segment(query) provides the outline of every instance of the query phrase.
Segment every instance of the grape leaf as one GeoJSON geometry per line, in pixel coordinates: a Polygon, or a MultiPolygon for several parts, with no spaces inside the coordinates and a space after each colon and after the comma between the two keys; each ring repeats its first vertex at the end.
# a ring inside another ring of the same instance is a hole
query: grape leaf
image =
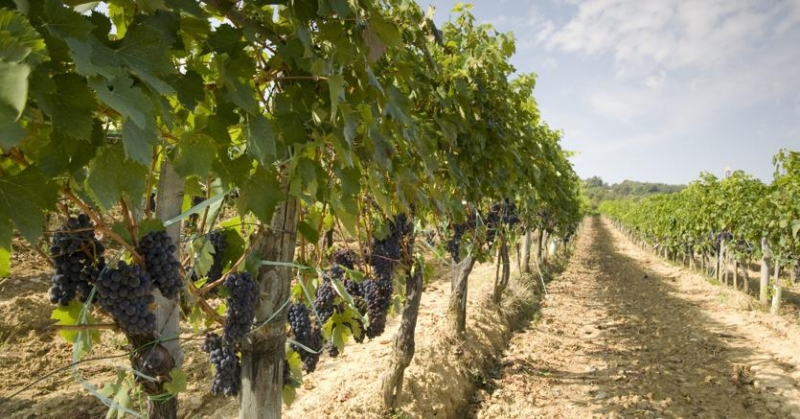
{"type": "Polygon", "coordinates": [[[197,104],[205,100],[204,82],[202,77],[195,71],[189,70],[183,75],[175,77],[172,83],[177,91],[178,98],[182,105],[190,110],[193,110],[197,104]]]}
{"type": "Polygon", "coordinates": [[[261,166],[259,166],[251,177],[241,189],[239,198],[237,201],[237,207],[241,213],[251,211],[262,223],[270,223],[273,214],[277,205],[283,198],[281,186],[274,171],[261,166]]]}
{"type": "Polygon", "coordinates": [[[8,247],[0,247],[0,277],[5,277],[9,276],[10,270],[10,260],[11,254],[9,250],[10,246],[8,247]]]}
{"type": "MultiPolygon", "coordinates": [[[[73,326],[81,324],[80,320],[80,316],[83,306],[82,304],[72,300],[68,306],[59,306],[52,311],[50,319],[59,321],[55,324],[63,326],[73,326]]],[[[84,333],[79,333],[78,331],[64,330],[60,330],[58,334],[68,342],[74,344],[79,344],[88,350],[91,342],[99,342],[100,336],[98,330],[91,330],[88,336],[84,333]],[[92,341],[82,342],[78,342],[79,338],[88,338],[92,341]]],[[[94,324],[94,319],[89,315],[87,315],[87,324],[94,324]]]]}
{"type": "Polygon", "coordinates": [[[319,234],[316,228],[305,221],[299,222],[297,227],[299,232],[308,242],[313,244],[319,242],[319,234]]]}
{"type": "Polygon", "coordinates": [[[169,372],[170,380],[164,384],[164,389],[171,395],[177,396],[181,392],[186,391],[187,388],[188,378],[187,374],[179,369],[174,368],[169,372]]]}
{"type": "Polygon", "coordinates": [[[154,108],[152,103],[139,87],[133,86],[133,80],[125,76],[121,76],[109,81],[103,78],[97,77],[92,77],[89,81],[89,86],[97,92],[98,97],[111,107],[124,116],[131,119],[139,128],[144,129],[155,124],[154,117],[154,108]]]}
{"type": "Polygon", "coordinates": [[[340,74],[335,74],[328,77],[328,81],[330,93],[331,109],[331,122],[334,122],[336,118],[339,101],[344,97],[344,77],[340,74]]]}
{"type": "Polygon", "coordinates": [[[148,171],[147,167],[137,162],[125,158],[124,152],[121,145],[114,145],[100,150],[90,170],[85,184],[92,192],[99,205],[106,209],[110,208],[118,202],[120,198],[126,196],[138,202],[144,194],[145,185],[148,171]]]}
{"type": "Polygon", "coordinates": [[[12,239],[12,227],[7,219],[0,218],[0,277],[8,277],[10,270],[10,259],[12,247],[11,245],[12,239]]]}
{"type": "Polygon", "coordinates": [[[37,103],[42,110],[50,116],[55,129],[74,138],[82,140],[88,140],[92,132],[93,122],[93,113],[96,108],[96,101],[88,87],[85,79],[75,74],[57,74],[52,79],[55,85],[55,92],[36,95],[37,103]]]}
{"type": "Polygon", "coordinates": [[[195,272],[198,276],[206,276],[213,264],[214,247],[210,240],[209,240],[204,236],[195,239],[192,243],[192,247],[194,252],[195,264],[194,268],[195,272]]]}
{"type": "Polygon", "coordinates": [[[19,232],[31,243],[35,243],[41,235],[45,222],[44,210],[53,208],[57,198],[57,188],[49,179],[44,176],[36,166],[30,166],[21,172],[13,176],[6,176],[0,177],[0,219],[6,220],[11,219],[19,232]]]}
{"type": "Polygon", "coordinates": [[[8,105],[16,111],[15,119],[20,116],[26,104],[28,95],[28,78],[31,70],[28,65],[4,61],[0,60],[0,105],[8,105]]]}
{"type": "Polygon", "coordinates": [[[176,155],[174,161],[174,166],[177,173],[184,177],[188,177],[192,175],[197,175],[203,177],[208,176],[216,156],[216,144],[212,138],[202,133],[194,132],[189,132],[182,136],[176,150],[176,155]]]}
{"type": "Polygon", "coordinates": [[[162,32],[155,28],[142,24],[137,24],[129,28],[120,48],[114,50],[117,57],[135,74],[161,94],[173,94],[175,89],[158,77],[173,74],[174,70],[168,50],[165,46],[170,44],[170,39],[164,36],[162,32]]]}
{"type": "Polygon", "coordinates": [[[15,146],[25,137],[26,133],[22,126],[17,121],[17,111],[7,104],[0,103],[0,148],[7,150],[15,146]]]}
{"type": "Polygon", "coordinates": [[[271,123],[268,119],[260,115],[248,117],[248,122],[245,128],[245,132],[247,143],[249,153],[264,165],[268,165],[272,163],[276,156],[276,150],[275,137],[271,123]]]}
{"type": "Polygon", "coordinates": [[[38,32],[30,25],[25,16],[17,11],[5,9],[0,9],[0,60],[18,63],[24,62],[33,67],[46,60],[48,57],[45,47],[44,41],[38,32]]]}
{"type": "Polygon", "coordinates": [[[122,136],[125,154],[128,158],[145,165],[149,165],[152,158],[152,147],[158,143],[158,138],[159,134],[154,124],[141,128],[130,119],[126,119],[123,123],[123,129],[122,136]]]}

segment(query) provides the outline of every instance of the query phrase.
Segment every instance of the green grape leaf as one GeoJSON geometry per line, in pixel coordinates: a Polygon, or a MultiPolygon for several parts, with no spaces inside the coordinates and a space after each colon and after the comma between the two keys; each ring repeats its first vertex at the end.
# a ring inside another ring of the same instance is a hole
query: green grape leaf
{"type": "Polygon", "coordinates": [[[55,36],[62,39],[71,38],[75,38],[81,40],[86,39],[93,29],[93,25],[88,18],[68,7],[64,7],[61,1],[55,0],[45,0],[44,3],[44,20],[42,26],[55,36]]]}
{"type": "Polygon", "coordinates": [[[177,396],[178,393],[186,391],[188,382],[188,377],[186,373],[177,368],[173,368],[169,374],[170,380],[164,384],[164,388],[170,395],[177,396]]]}
{"type": "Polygon", "coordinates": [[[51,117],[54,129],[79,140],[89,140],[93,127],[93,113],[96,108],[96,101],[88,87],[85,79],[75,74],[57,74],[52,79],[55,85],[55,91],[36,95],[39,107],[51,117]]]}
{"type": "Polygon", "coordinates": [[[40,35],[31,25],[23,14],[17,11],[6,9],[0,9],[0,61],[19,63],[24,62],[33,67],[48,59],[47,53],[44,41],[40,35]]]}
{"type": "Polygon", "coordinates": [[[0,105],[11,106],[16,112],[15,119],[20,116],[26,104],[28,96],[28,77],[32,69],[26,64],[0,61],[0,105]]]}
{"type": "Polygon", "coordinates": [[[256,91],[252,85],[255,69],[255,64],[251,58],[246,55],[240,55],[235,58],[229,59],[219,64],[220,72],[225,88],[225,98],[232,103],[238,106],[251,115],[259,115],[256,91]]]}
{"type": "MultiPolygon", "coordinates": [[[[57,320],[56,325],[65,326],[75,326],[80,324],[80,316],[83,305],[73,300],[66,306],[59,306],[52,311],[50,319],[57,320]]],[[[88,335],[84,332],[80,332],[72,330],[60,330],[59,335],[68,342],[78,346],[82,349],[88,350],[91,346],[91,342],[99,342],[100,336],[98,330],[91,330],[88,335]]],[[[94,319],[89,315],[87,315],[87,323],[90,325],[94,323],[94,319]]]]}
{"type": "Polygon", "coordinates": [[[202,133],[196,132],[188,132],[182,136],[176,150],[176,155],[174,161],[174,166],[177,173],[184,177],[195,175],[203,177],[208,176],[210,172],[217,153],[216,144],[212,138],[202,133]]]}
{"type": "Polygon", "coordinates": [[[239,259],[244,254],[246,243],[236,228],[224,228],[220,231],[225,235],[226,239],[227,245],[223,253],[222,261],[223,265],[226,269],[239,259]]]}
{"type": "Polygon", "coordinates": [[[174,68],[169,53],[169,48],[164,48],[172,41],[164,36],[162,31],[143,23],[129,27],[120,47],[114,51],[119,60],[123,63],[135,74],[161,94],[174,94],[174,89],[158,77],[173,74],[174,68]]]}
{"type": "Polygon", "coordinates": [[[268,165],[272,163],[276,156],[276,141],[271,122],[265,117],[259,115],[257,116],[249,116],[245,130],[248,152],[260,162],[264,165],[268,165]]]}
{"type": "Polygon", "coordinates": [[[57,198],[57,186],[43,175],[36,166],[30,166],[21,172],[12,176],[0,176],[0,219],[6,220],[11,219],[19,232],[31,243],[36,243],[42,233],[45,223],[44,210],[53,208],[57,198]]]}
{"type": "Polygon", "coordinates": [[[398,48],[403,46],[403,44],[400,32],[396,25],[391,22],[386,20],[381,16],[373,16],[369,21],[368,26],[374,30],[379,38],[388,46],[398,48]]]}
{"type": "Polygon", "coordinates": [[[124,116],[130,119],[140,128],[144,129],[155,124],[153,117],[154,113],[154,108],[152,103],[139,87],[133,86],[133,81],[128,77],[118,77],[110,81],[104,79],[99,77],[94,77],[89,80],[89,86],[97,92],[98,97],[111,107],[124,116]]]}
{"type": "Polygon", "coordinates": [[[205,100],[204,80],[196,71],[188,70],[185,74],[175,77],[172,83],[177,92],[178,98],[182,105],[188,109],[193,110],[197,104],[205,100]]]}
{"type": "Polygon", "coordinates": [[[10,263],[11,253],[9,250],[10,246],[8,247],[0,247],[0,277],[5,277],[9,276],[10,270],[10,263]]]}
{"type": "Polygon", "coordinates": [[[210,240],[203,236],[195,239],[192,243],[192,248],[194,253],[195,263],[195,273],[199,276],[206,276],[213,264],[214,247],[210,240]]]}
{"type": "Polygon", "coordinates": [[[344,98],[344,77],[340,74],[335,74],[328,77],[328,81],[330,94],[331,108],[331,122],[334,122],[336,120],[338,105],[340,100],[344,98]]]}
{"type": "Polygon", "coordinates": [[[9,220],[0,217],[0,277],[5,277],[9,276],[10,270],[10,259],[12,252],[12,240],[13,234],[12,227],[9,220]]]}
{"type": "Polygon", "coordinates": [[[316,228],[310,224],[304,221],[300,221],[297,227],[299,232],[308,242],[312,244],[316,244],[319,240],[319,234],[316,228]]]}
{"type": "Polygon", "coordinates": [[[86,181],[86,185],[100,206],[106,209],[113,207],[123,197],[133,198],[128,202],[138,202],[144,194],[148,170],[147,167],[135,161],[127,159],[121,145],[114,145],[100,150],[93,164],[90,168],[86,181]]]}
{"type": "Polygon", "coordinates": [[[25,138],[26,132],[17,120],[18,112],[10,106],[2,103],[0,103],[0,149],[8,150],[16,145],[25,138]]]}
{"type": "Polygon", "coordinates": [[[154,124],[141,128],[130,119],[126,119],[123,123],[122,138],[124,147],[125,155],[129,158],[139,163],[146,165],[150,164],[152,157],[152,147],[158,143],[159,134],[154,124]]]}
{"type": "Polygon", "coordinates": [[[242,214],[250,210],[262,223],[270,223],[273,214],[277,205],[283,197],[280,183],[274,171],[260,165],[244,186],[240,189],[240,196],[237,202],[237,207],[242,214]]]}

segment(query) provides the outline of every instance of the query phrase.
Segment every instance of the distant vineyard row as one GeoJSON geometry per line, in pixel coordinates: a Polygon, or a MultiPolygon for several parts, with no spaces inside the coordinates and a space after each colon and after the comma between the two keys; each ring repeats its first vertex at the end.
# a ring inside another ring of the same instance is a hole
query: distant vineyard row
{"type": "MultiPolygon", "coordinates": [[[[737,286],[740,269],[756,259],[762,262],[760,298],[765,304],[768,299],[768,279],[771,274],[775,279],[773,286],[773,312],[779,309],[781,288],[778,280],[781,270],[787,271],[794,281],[800,265],[800,152],[783,150],[774,157],[775,170],[772,182],[767,184],[741,171],[736,171],[722,179],[706,173],[679,193],[654,195],[640,200],[617,200],[603,202],[598,209],[625,229],[633,237],[667,257],[693,264],[698,256],[702,266],[719,279],[725,279],[729,270],[737,286]]],[[[742,270],[743,278],[747,277],[747,270],[742,270]]],[[[746,279],[742,286],[749,287],[746,279]]]]}

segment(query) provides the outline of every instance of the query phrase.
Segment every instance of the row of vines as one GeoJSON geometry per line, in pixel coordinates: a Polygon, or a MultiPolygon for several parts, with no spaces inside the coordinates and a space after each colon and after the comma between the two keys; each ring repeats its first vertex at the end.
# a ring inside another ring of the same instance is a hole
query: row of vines
{"type": "Polygon", "coordinates": [[[638,201],[630,200],[605,201],[598,208],[634,238],[664,256],[704,270],[718,280],[726,282],[730,279],[734,287],[749,292],[749,266],[758,260],[761,264],[759,298],[766,306],[772,296],[772,313],[777,314],[780,308],[782,290],[780,272],[788,272],[788,277],[794,282],[800,269],[800,154],[796,151],[782,150],[773,159],[775,167],[773,181],[768,184],[741,171],[733,171],[720,180],[707,172],[679,193],[655,195],[638,201]],[[770,289],[770,277],[773,285],[770,289]]]}
{"type": "Polygon", "coordinates": [[[515,50],[513,37],[475,23],[467,5],[457,5],[453,20],[437,29],[432,14],[409,0],[206,0],[0,1],[0,276],[8,276],[14,237],[23,238],[54,266],[50,297],[73,345],[75,363],[92,354],[100,332],[124,335],[130,348],[130,368],[125,378],[146,395],[146,407],[120,402],[131,387],[116,383],[116,394],[102,394],[85,381],[86,388],[119,413],[165,419],[178,416],[178,398],[185,381],[180,333],[188,327],[206,339],[202,347],[214,369],[211,393],[239,397],[240,418],[276,418],[306,372],[313,371],[321,353],[336,356],[347,344],[382,335],[391,307],[403,309],[391,366],[382,386],[387,411],[393,409],[414,350],[414,331],[429,254],[453,267],[453,290],[448,315],[454,340],[464,339],[468,277],[474,263],[499,256],[505,268],[496,280],[494,298],[498,303],[508,282],[508,249],[520,240],[526,271],[535,230],[540,244],[569,238],[580,219],[579,181],[559,144],[560,134],[542,122],[533,94],[534,75],[515,75],[509,60],[515,50]]]}

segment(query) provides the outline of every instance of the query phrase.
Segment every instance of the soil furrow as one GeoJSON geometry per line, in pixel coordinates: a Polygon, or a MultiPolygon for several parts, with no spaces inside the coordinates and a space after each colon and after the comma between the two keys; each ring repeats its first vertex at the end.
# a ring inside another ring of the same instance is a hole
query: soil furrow
{"type": "Polygon", "coordinates": [[[526,331],[514,337],[504,356],[500,378],[494,384],[497,390],[485,394],[475,417],[482,418],[775,418],[800,417],[796,379],[792,374],[797,368],[795,330],[785,329],[797,326],[784,325],[783,337],[758,323],[765,313],[743,312],[728,301],[736,298],[731,292],[709,284],[700,276],[664,262],[636,248],[604,221],[596,218],[586,222],[569,267],[549,288],[549,295],[543,303],[541,318],[526,331]],[[795,351],[776,349],[788,343],[795,351]]]}

